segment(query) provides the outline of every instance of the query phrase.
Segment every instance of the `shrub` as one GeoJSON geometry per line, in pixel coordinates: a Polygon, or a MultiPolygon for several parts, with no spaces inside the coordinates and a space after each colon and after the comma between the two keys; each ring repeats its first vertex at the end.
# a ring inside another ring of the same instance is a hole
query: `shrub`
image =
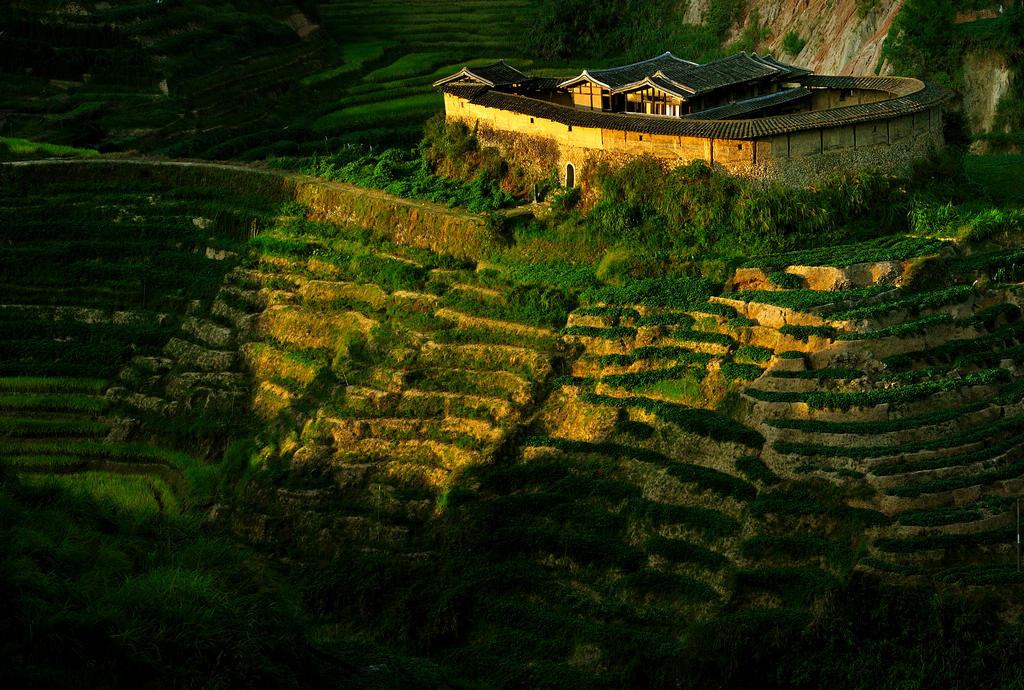
{"type": "Polygon", "coordinates": [[[767,485],[774,485],[782,480],[759,458],[755,456],[743,456],[736,460],[736,467],[744,476],[753,481],[759,481],[767,485]]]}
{"type": "Polygon", "coordinates": [[[750,381],[759,377],[764,371],[764,369],[752,364],[745,364],[733,362],[724,362],[721,366],[721,371],[724,377],[730,381],[739,380],[750,381]]]}
{"type": "Polygon", "coordinates": [[[773,353],[769,348],[752,345],[742,345],[734,352],[734,358],[739,359],[747,359],[753,362],[767,362],[771,360],[773,353]]]}
{"type": "Polygon", "coordinates": [[[836,244],[846,235],[849,221],[881,208],[888,211],[878,222],[895,229],[902,219],[905,193],[879,176],[866,174],[837,178],[815,190],[757,185],[715,170],[701,161],[667,170],[661,162],[651,157],[635,157],[617,169],[605,164],[598,167],[593,178],[600,193],[597,203],[579,219],[580,228],[596,247],[625,247],[639,255],[653,257],[676,254],[694,262],[702,252],[715,252],[737,257],[791,250],[824,241],[836,244]]]}
{"type": "Polygon", "coordinates": [[[641,305],[651,307],[669,307],[684,309],[692,305],[704,305],[717,287],[712,281],[701,278],[677,277],[673,278],[651,278],[632,281],[620,286],[608,286],[588,289],[581,296],[581,303],[588,304],[641,305]]]}
{"type": "Polygon", "coordinates": [[[798,275],[781,271],[776,271],[768,274],[768,278],[771,283],[777,287],[787,289],[799,289],[804,287],[804,279],[798,275]]]}
{"type": "Polygon", "coordinates": [[[795,56],[799,54],[802,51],[806,44],[806,40],[801,37],[795,30],[791,30],[784,35],[782,46],[785,52],[790,55],[795,56]]]}
{"type": "Polygon", "coordinates": [[[828,326],[800,326],[787,324],[778,329],[781,334],[787,335],[807,343],[810,337],[831,338],[836,338],[836,329],[828,326]]]}

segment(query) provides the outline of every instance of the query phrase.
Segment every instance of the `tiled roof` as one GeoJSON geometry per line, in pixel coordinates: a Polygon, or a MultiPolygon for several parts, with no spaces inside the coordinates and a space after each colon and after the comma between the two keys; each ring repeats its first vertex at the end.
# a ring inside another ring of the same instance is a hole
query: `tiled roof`
{"type": "Polygon", "coordinates": [[[566,87],[581,81],[593,81],[610,89],[614,90],[642,80],[653,75],[663,69],[692,67],[698,64],[675,56],[670,52],[666,52],[661,55],[645,60],[630,64],[612,68],[593,70],[585,70],[579,75],[564,81],[559,86],[566,87]]]}
{"type": "MultiPolygon", "coordinates": [[[[612,129],[642,133],[748,140],[805,130],[840,126],[922,112],[947,100],[952,94],[946,89],[909,78],[842,77],[859,80],[860,88],[872,88],[903,94],[886,100],[825,110],[749,119],[717,119],[681,118],[582,110],[524,96],[487,89],[477,89],[471,96],[461,95],[474,104],[547,119],[570,126],[612,129]]],[[[449,85],[442,90],[453,95],[470,94],[464,86],[449,85]]]]}
{"type": "Polygon", "coordinates": [[[754,55],[741,52],[731,56],[702,65],[681,68],[669,68],[661,70],[659,75],[683,87],[692,94],[703,94],[725,86],[757,80],[769,77],[784,78],[792,73],[780,63],[772,64],[754,55]]]}
{"type": "Polygon", "coordinates": [[[918,80],[901,77],[842,76],[822,75],[809,75],[800,80],[803,85],[812,88],[845,89],[861,89],[886,91],[896,96],[908,95],[917,89],[918,80]]]}
{"type": "Polygon", "coordinates": [[[650,85],[682,98],[687,98],[705,93],[730,85],[772,77],[780,79],[793,78],[808,74],[809,70],[794,67],[770,58],[742,52],[703,65],[680,59],[669,53],[647,60],[619,67],[602,70],[586,70],[576,77],[562,82],[560,86],[567,87],[582,81],[592,81],[608,88],[614,93],[632,91],[650,85]]]}
{"type": "Polygon", "coordinates": [[[531,77],[510,66],[503,59],[489,65],[478,67],[465,67],[457,73],[434,82],[433,86],[438,87],[453,81],[469,80],[493,87],[507,86],[529,80],[531,77]]]}
{"type": "Polygon", "coordinates": [[[767,108],[797,101],[810,96],[813,91],[804,87],[797,87],[720,106],[703,110],[684,116],[688,119],[732,119],[759,111],[767,108]]]}

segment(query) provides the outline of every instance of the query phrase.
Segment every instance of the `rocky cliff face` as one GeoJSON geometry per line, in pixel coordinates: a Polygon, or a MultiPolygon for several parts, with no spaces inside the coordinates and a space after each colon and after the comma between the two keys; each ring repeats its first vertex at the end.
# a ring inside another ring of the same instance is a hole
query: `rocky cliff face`
{"type": "MultiPolygon", "coordinates": [[[[862,14],[858,11],[857,0],[761,0],[755,3],[749,3],[741,25],[734,29],[728,40],[737,39],[755,18],[769,30],[768,38],[761,43],[762,49],[779,57],[822,73],[843,74],[860,74],[873,72],[880,56],[882,44],[892,22],[902,5],[904,0],[878,0],[872,9],[862,14]],[[787,54],[783,47],[783,39],[789,31],[795,31],[806,43],[798,55],[787,54]]],[[[692,0],[686,11],[686,21],[700,22],[710,4],[709,0],[692,0]]],[[[887,73],[884,64],[882,72],[887,73]]]]}
{"type": "MultiPolygon", "coordinates": [[[[874,73],[877,67],[880,74],[892,74],[892,67],[881,59],[882,46],[893,22],[905,0],[876,0],[873,7],[865,11],[858,8],[858,0],[759,0],[747,3],[742,20],[726,39],[727,43],[737,40],[755,22],[766,30],[767,36],[758,43],[758,50],[820,73],[845,75],[874,73]],[[797,54],[788,53],[783,41],[789,32],[795,32],[805,43],[797,54]]],[[[998,102],[1010,88],[1012,69],[1005,56],[994,50],[973,50],[964,55],[962,95],[964,112],[972,131],[978,133],[991,131],[998,102]]],[[[685,10],[684,21],[695,23],[703,21],[711,0],[691,0],[685,10]]],[[[956,17],[959,23],[994,17],[994,9],[960,14],[956,17]]]]}
{"type": "Polygon", "coordinates": [[[995,50],[969,51],[964,57],[964,74],[962,90],[963,106],[972,132],[987,132],[992,131],[999,102],[1011,89],[1012,70],[1006,56],[995,50]]]}

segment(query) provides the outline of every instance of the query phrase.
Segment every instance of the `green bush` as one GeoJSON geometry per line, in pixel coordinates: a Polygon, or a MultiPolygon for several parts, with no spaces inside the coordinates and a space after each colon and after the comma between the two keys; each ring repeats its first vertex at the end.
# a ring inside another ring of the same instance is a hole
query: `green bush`
{"type": "Polygon", "coordinates": [[[761,459],[755,456],[743,456],[737,459],[736,464],[737,469],[746,477],[752,481],[759,481],[767,485],[771,485],[776,484],[781,481],[780,477],[773,472],[761,459]]]}
{"type": "Polygon", "coordinates": [[[712,359],[712,355],[705,353],[694,352],[678,346],[659,347],[653,346],[643,346],[625,354],[613,354],[600,356],[598,360],[602,366],[628,366],[638,361],[659,360],[665,360],[704,366],[712,359]]]}
{"type": "Polygon", "coordinates": [[[825,242],[838,243],[847,235],[847,222],[883,207],[890,214],[877,220],[896,228],[905,202],[902,192],[878,176],[867,175],[839,178],[815,190],[756,185],[718,171],[700,161],[666,171],[657,159],[640,156],[615,169],[603,164],[595,172],[595,183],[600,192],[599,201],[579,220],[592,243],[603,248],[623,247],[634,253],[654,257],[665,255],[694,256],[703,252],[715,252],[736,257],[784,251],[825,242]]]}
{"type": "Polygon", "coordinates": [[[601,377],[598,381],[609,386],[627,389],[634,389],[649,386],[660,382],[687,378],[698,381],[704,377],[704,373],[700,365],[688,364],[683,364],[675,366],[644,371],[609,375],[601,377]]]}
{"type": "Polygon", "coordinates": [[[785,289],[799,289],[803,288],[805,282],[802,276],[782,271],[775,271],[769,273],[767,277],[771,283],[777,287],[785,289]]]}
{"type": "Polygon", "coordinates": [[[721,364],[721,370],[724,377],[730,381],[740,380],[745,381],[751,381],[759,377],[764,371],[764,369],[755,365],[732,362],[725,362],[721,364]]]}
{"type": "Polygon", "coordinates": [[[383,190],[394,195],[427,200],[454,206],[461,206],[477,212],[492,211],[512,205],[515,199],[500,187],[507,166],[494,149],[480,149],[476,139],[464,124],[447,122],[442,118],[434,118],[428,123],[418,150],[386,149],[378,153],[365,151],[358,146],[350,146],[331,156],[313,156],[302,169],[304,173],[327,179],[383,190]]]}
{"type": "Polygon", "coordinates": [[[708,298],[716,291],[717,286],[713,281],[702,278],[676,277],[638,279],[619,286],[605,286],[588,289],[580,296],[583,304],[640,305],[651,307],[671,307],[677,309],[706,305],[708,298]]]}
{"type": "Polygon", "coordinates": [[[766,362],[770,361],[773,355],[773,351],[768,348],[754,345],[742,345],[735,350],[734,354],[734,358],[739,359],[747,359],[753,362],[766,362]]]}
{"type": "Polygon", "coordinates": [[[806,44],[806,40],[801,37],[797,31],[791,30],[784,35],[782,46],[784,51],[789,55],[796,56],[802,51],[806,44]]]}
{"type": "Polygon", "coordinates": [[[800,326],[787,324],[778,329],[782,335],[787,335],[806,343],[811,337],[815,337],[831,339],[836,337],[836,329],[828,326],[800,326]]]}

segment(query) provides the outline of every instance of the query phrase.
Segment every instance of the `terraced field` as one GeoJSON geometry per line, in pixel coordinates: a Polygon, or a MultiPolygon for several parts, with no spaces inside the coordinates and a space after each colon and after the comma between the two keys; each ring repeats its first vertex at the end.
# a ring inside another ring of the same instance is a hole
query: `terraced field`
{"type": "Polygon", "coordinates": [[[274,156],[335,152],[340,145],[353,142],[411,143],[419,139],[424,121],[441,109],[441,98],[429,84],[468,62],[480,64],[500,58],[523,58],[523,36],[530,30],[534,4],[525,0],[475,0],[471,2],[275,2],[256,5],[231,1],[185,2],[92,3],[14,2],[0,12],[0,26],[14,44],[12,59],[0,66],[0,136],[115,151],[135,150],[177,157],[256,160],[274,156]]]}
{"type": "MultiPolygon", "coordinates": [[[[1021,487],[1020,445],[1022,441],[1020,358],[1021,292],[1016,284],[990,282],[1003,265],[1012,264],[1018,250],[1011,248],[946,259],[962,285],[932,289],[897,287],[908,280],[908,262],[898,261],[861,265],[842,271],[790,267],[787,271],[815,289],[748,290],[714,298],[774,330],[753,334],[754,341],[767,346],[773,338],[780,353],[742,395],[752,422],[767,437],[762,460],[780,474],[818,477],[856,489],[856,505],[880,511],[888,520],[868,531],[869,545],[861,566],[901,576],[927,576],[942,582],[970,585],[1021,582],[1015,563],[1014,504],[1021,487]]],[[[761,271],[748,271],[740,277],[749,288],[767,277],[761,271]]],[[[953,252],[941,247],[935,256],[953,252]]]]}
{"type": "Polygon", "coordinates": [[[209,335],[229,332],[208,322],[210,298],[236,260],[251,221],[265,211],[198,190],[184,189],[169,192],[154,184],[138,183],[130,189],[87,182],[60,184],[36,191],[16,183],[5,185],[0,203],[0,225],[4,232],[2,320],[4,337],[0,347],[0,453],[4,464],[24,477],[78,487],[143,512],[176,513],[179,501],[209,495],[211,473],[201,459],[224,448],[218,442],[232,431],[231,410],[240,411],[241,391],[246,388],[234,352],[209,350],[209,335]]]}
{"type": "Polygon", "coordinates": [[[319,640],[338,644],[353,624],[388,639],[422,629],[445,640],[451,626],[472,625],[473,635],[445,643],[445,664],[468,674],[495,673],[530,686],[554,673],[571,685],[626,677],[621,658],[666,663],[679,649],[663,642],[712,621],[798,622],[858,572],[968,591],[993,591],[1017,601],[1013,508],[1024,476],[1019,249],[994,245],[974,250],[937,239],[899,238],[754,260],[723,286],[702,278],[654,278],[576,290],[517,282],[507,265],[454,258],[389,242],[379,233],[309,220],[309,208],[253,194],[224,168],[183,176],[176,186],[130,166],[102,181],[51,166],[45,183],[26,166],[6,177],[0,195],[5,301],[0,307],[0,460],[23,480],[113,502],[141,518],[198,514],[265,553],[314,567],[319,640]],[[921,276],[958,275],[957,284],[929,285],[921,276]]]}

